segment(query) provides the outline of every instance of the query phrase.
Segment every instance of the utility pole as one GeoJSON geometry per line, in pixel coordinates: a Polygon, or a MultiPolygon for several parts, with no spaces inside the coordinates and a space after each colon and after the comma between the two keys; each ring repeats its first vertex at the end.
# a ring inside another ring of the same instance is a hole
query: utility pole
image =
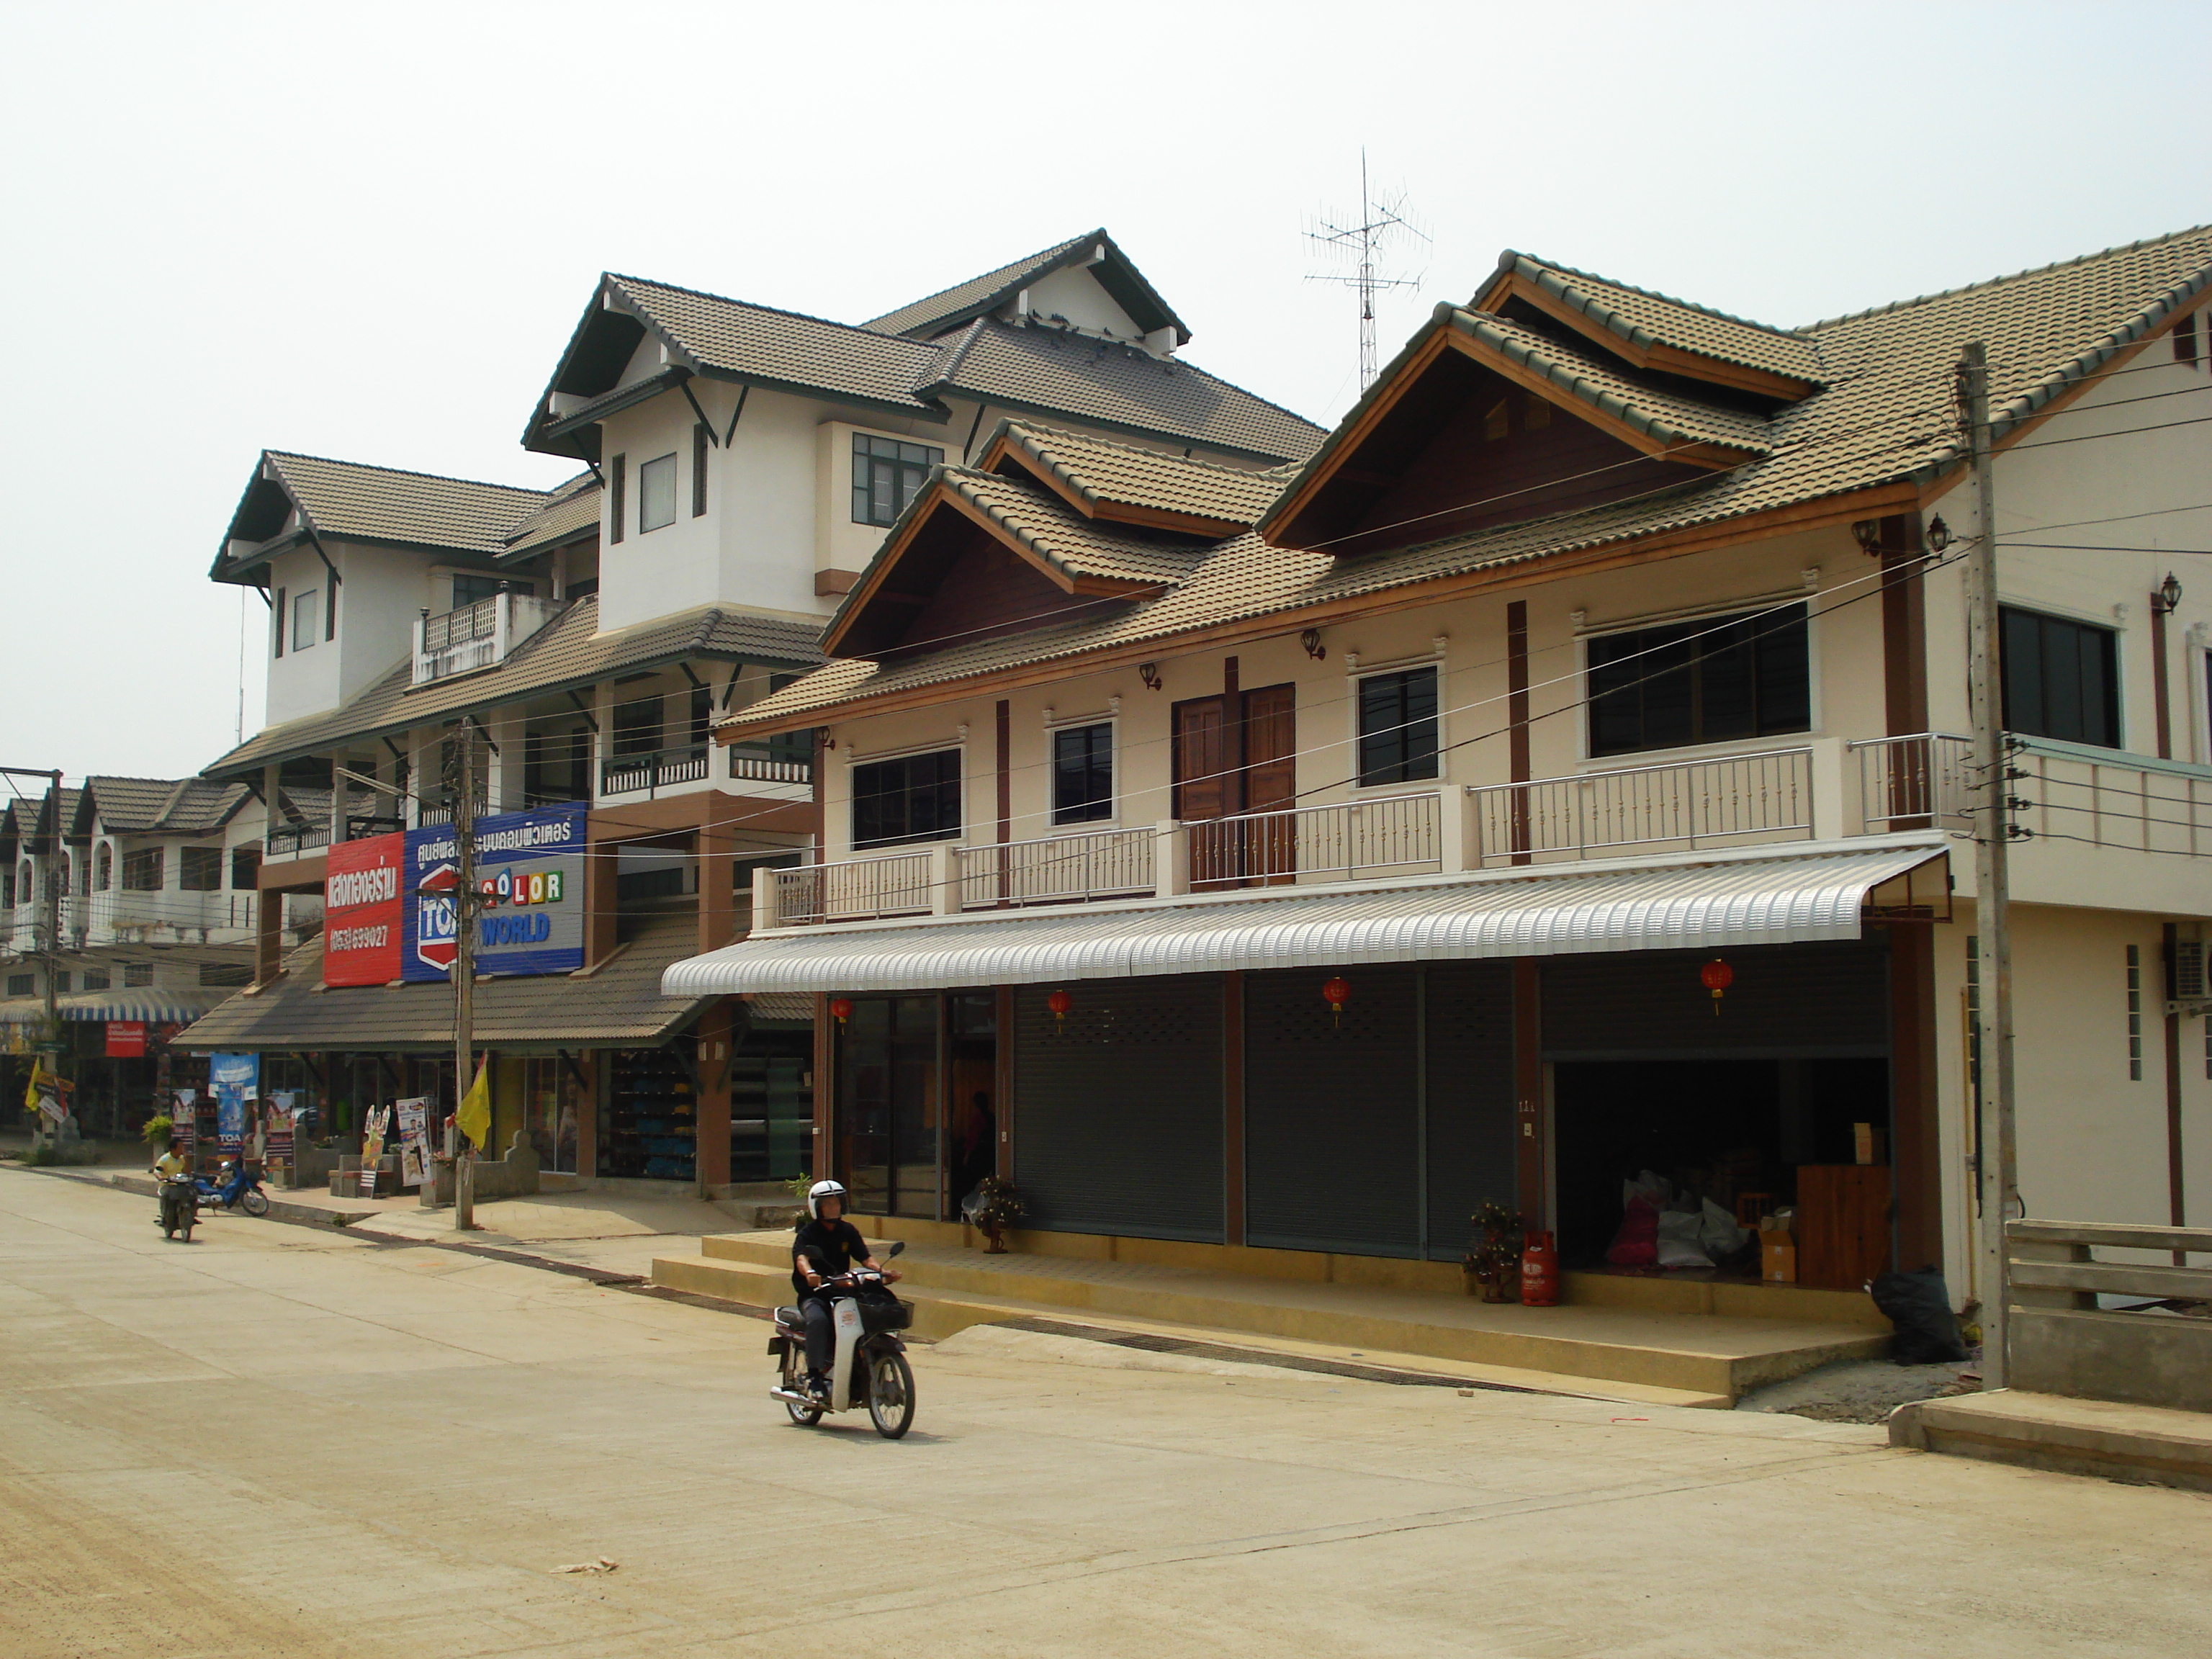
{"type": "MultiPolygon", "coordinates": [[[[477,908],[473,842],[475,805],[473,795],[474,725],[465,715],[457,729],[455,745],[457,775],[451,820],[457,840],[457,885],[454,900],[456,951],[453,969],[455,994],[456,1117],[473,1081],[473,952],[472,927],[477,908]]],[[[455,1143],[455,1231],[473,1230],[473,1167],[475,1149],[464,1133],[455,1143]]]]}
{"type": "MultiPolygon", "coordinates": [[[[37,769],[0,766],[0,775],[36,777],[46,781],[54,815],[54,831],[47,854],[44,892],[40,897],[41,921],[33,924],[33,948],[27,954],[44,965],[46,1034],[38,1049],[53,1059],[55,1074],[59,1075],[60,1050],[54,1039],[58,1027],[58,992],[56,981],[61,941],[61,907],[63,884],[56,875],[56,865],[61,854],[64,830],[60,817],[63,773],[58,769],[37,769]]],[[[46,1133],[42,1123],[33,1124],[34,1140],[46,1133]]]]}
{"type": "Polygon", "coordinates": [[[1980,995],[1979,1027],[1982,1101],[1977,1149],[1981,1210],[1983,1381],[1985,1389],[2007,1387],[2008,1370],[2005,1225],[2017,1193],[2013,990],[2008,914],[2008,876],[2012,769],[2004,729],[1994,485],[1985,346],[1978,341],[1966,345],[1957,369],[1961,406],[1971,443],[1979,530],[1967,567],[1970,675],[1976,772],[1983,795],[1976,821],[1976,920],[1980,995]]]}

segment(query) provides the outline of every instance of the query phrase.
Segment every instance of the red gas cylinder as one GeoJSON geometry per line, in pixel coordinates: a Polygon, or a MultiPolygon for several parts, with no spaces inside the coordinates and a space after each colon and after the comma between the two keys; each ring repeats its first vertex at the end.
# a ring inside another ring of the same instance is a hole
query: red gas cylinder
{"type": "Polygon", "coordinates": [[[1525,1306],[1557,1306],[1559,1299],[1559,1266],[1553,1235],[1547,1231],[1531,1231],[1525,1234],[1521,1276],[1521,1299],[1525,1306]]]}

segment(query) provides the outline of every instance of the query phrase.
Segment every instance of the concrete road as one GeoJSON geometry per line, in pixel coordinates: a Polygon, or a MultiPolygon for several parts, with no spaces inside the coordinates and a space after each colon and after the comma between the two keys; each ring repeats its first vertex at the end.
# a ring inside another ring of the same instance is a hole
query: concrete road
{"type": "Polygon", "coordinates": [[[518,1265],[223,1216],[188,1247],[161,1240],[149,1200],[13,1169],[0,1171],[0,1655],[18,1656],[1652,1656],[2182,1655],[2212,1651],[2212,1498],[1888,1451],[1875,1431],[1777,1418],[1404,1387],[1135,1354],[1069,1340],[980,1330],[918,1354],[919,1426],[898,1444],[858,1427],[793,1428],[769,1398],[760,1322],[518,1265]],[[619,1571],[586,1577],[552,1570],[605,1555],[619,1571]]]}

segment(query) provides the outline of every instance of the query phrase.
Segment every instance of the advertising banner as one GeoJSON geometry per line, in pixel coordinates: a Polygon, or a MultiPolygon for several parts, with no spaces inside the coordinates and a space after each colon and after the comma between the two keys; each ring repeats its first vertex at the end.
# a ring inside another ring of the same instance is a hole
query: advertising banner
{"type": "Polygon", "coordinates": [[[301,1103],[301,1091],[276,1091],[266,1097],[268,1110],[264,1124],[264,1141],[262,1155],[268,1161],[289,1164],[294,1158],[299,1109],[301,1103]]]}
{"type": "Polygon", "coordinates": [[[401,1134],[401,1181],[403,1187],[421,1187],[428,1177],[429,1158],[427,1097],[398,1100],[394,1104],[401,1134]]]}
{"type": "Polygon", "coordinates": [[[397,832],[332,845],[329,849],[325,881],[323,979],[331,986],[384,985],[402,977],[402,867],[404,857],[404,834],[397,832]]]}
{"type": "Polygon", "coordinates": [[[112,1058],[142,1058],[147,1052],[147,1024],[141,1021],[111,1021],[106,1022],[105,1056],[112,1058]]]}
{"type": "Polygon", "coordinates": [[[173,1091],[176,1103],[172,1115],[172,1133],[180,1139],[185,1154],[190,1156],[196,1146],[199,1096],[197,1089],[182,1089],[173,1091]]]}
{"type": "Polygon", "coordinates": [[[247,1115],[247,1103],[258,1091],[259,1055],[256,1054],[216,1053],[210,1055],[210,1085],[216,1100],[216,1144],[220,1150],[236,1152],[243,1150],[247,1115]]]}
{"type": "MultiPolygon", "coordinates": [[[[571,972],[583,965],[586,806],[576,804],[484,817],[474,829],[476,872],[481,902],[473,943],[477,972],[524,975],[571,972]]],[[[454,901],[459,878],[457,837],[450,825],[405,832],[403,977],[410,981],[447,981],[458,952],[454,901]]]]}

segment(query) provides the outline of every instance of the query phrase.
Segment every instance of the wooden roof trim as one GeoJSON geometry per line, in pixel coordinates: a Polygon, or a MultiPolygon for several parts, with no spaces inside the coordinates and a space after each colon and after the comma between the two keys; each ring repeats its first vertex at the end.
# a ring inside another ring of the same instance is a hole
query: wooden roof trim
{"type": "Polygon", "coordinates": [[[1449,331],[1449,344],[1459,351],[1547,402],[1651,457],[1722,471],[1757,458],[1757,453],[1707,441],[1672,441],[1654,436],[1577,398],[1537,369],[1455,329],[1449,331]]]}
{"type": "Polygon", "coordinates": [[[1454,331],[1442,322],[1431,322],[1430,338],[1412,350],[1396,375],[1371,395],[1371,401],[1328,445],[1325,459],[1297,481],[1292,490],[1269,509],[1260,523],[1264,539],[1277,546],[1296,545],[1282,539],[1280,530],[1309,508],[1322,489],[1334,479],[1383,418],[1391,412],[1423,374],[1447,348],[1445,337],[1454,331]]]}
{"type": "Polygon", "coordinates": [[[1072,594],[1078,591],[1079,578],[1056,567],[1013,534],[1006,526],[957,490],[948,488],[944,493],[944,502],[971,520],[1064,592],[1072,594]]]}
{"type": "Polygon", "coordinates": [[[1498,314],[1507,300],[1519,298],[1637,368],[1677,374],[1790,402],[1797,401],[1820,389],[1817,384],[1658,342],[1644,346],[1619,334],[1519,272],[1500,271],[1469,309],[1498,314]]]}
{"type": "Polygon", "coordinates": [[[1280,611],[1075,655],[1058,657],[753,723],[726,722],[715,728],[716,741],[728,743],[987,696],[1212,648],[1245,645],[1316,627],[1392,614],[1484,592],[1717,550],[1784,535],[1848,526],[1857,520],[1917,509],[1953,486],[1902,481],[1773,509],[1711,526],[1693,526],[1570,553],[1503,564],[1298,609],[1280,611]]]}
{"type": "Polygon", "coordinates": [[[1120,523],[1221,539],[1250,528],[1249,521],[1225,520],[1085,495],[1055,470],[1040,461],[1024,447],[1012,442],[1010,434],[1003,433],[994,439],[977,464],[980,471],[994,471],[1002,461],[1011,460],[1021,467],[1025,475],[1052,492],[1070,507],[1092,520],[1120,523]]]}
{"type": "Polygon", "coordinates": [[[880,549],[860,581],[848,594],[823,633],[820,648],[825,656],[836,657],[851,629],[879,594],[889,574],[939,503],[951,495],[941,475],[932,478],[903,523],[880,549]]]}

